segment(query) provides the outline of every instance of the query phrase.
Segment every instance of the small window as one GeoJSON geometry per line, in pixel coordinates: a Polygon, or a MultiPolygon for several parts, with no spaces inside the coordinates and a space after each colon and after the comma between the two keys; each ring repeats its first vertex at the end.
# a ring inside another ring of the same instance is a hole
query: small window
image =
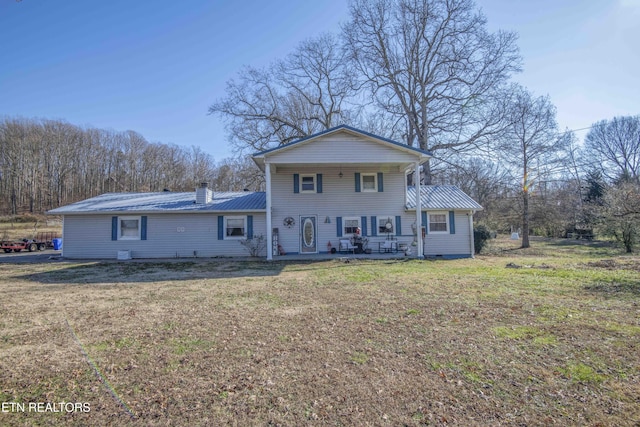
{"type": "Polygon", "coordinates": [[[363,192],[376,192],[377,190],[377,175],[375,174],[362,174],[361,177],[361,187],[363,192]]]}
{"type": "Polygon", "coordinates": [[[346,235],[355,234],[358,228],[359,230],[360,226],[360,218],[354,217],[352,218],[344,218],[343,221],[343,235],[346,235]]]}
{"type": "Polygon", "coordinates": [[[315,181],[316,179],[315,175],[302,175],[300,179],[301,179],[301,183],[300,188],[301,188],[301,192],[305,193],[315,193],[316,191],[316,185],[315,181]]]}
{"type": "Polygon", "coordinates": [[[428,218],[429,224],[429,233],[437,233],[441,232],[444,233],[448,232],[448,215],[445,213],[430,213],[428,218]]]}
{"type": "Polygon", "coordinates": [[[225,239],[241,239],[245,238],[246,234],[246,217],[242,216],[243,217],[225,217],[225,239]]]}
{"type": "Polygon", "coordinates": [[[118,240],[140,240],[140,217],[128,217],[124,216],[118,218],[118,240]]]}

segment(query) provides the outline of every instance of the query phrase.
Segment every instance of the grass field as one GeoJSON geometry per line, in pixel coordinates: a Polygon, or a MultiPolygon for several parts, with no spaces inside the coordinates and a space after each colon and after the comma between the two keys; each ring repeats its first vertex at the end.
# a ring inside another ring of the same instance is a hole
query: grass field
{"type": "Polygon", "coordinates": [[[631,426],[640,424],[640,257],[628,256],[604,244],[534,239],[531,249],[519,250],[515,241],[493,241],[487,254],[468,260],[446,261],[389,260],[385,261],[243,262],[205,260],[160,262],[52,262],[34,265],[0,264],[0,400],[3,404],[0,425],[412,425],[492,425],[631,426]],[[89,405],[90,411],[52,412],[59,401],[89,405]],[[43,404],[30,412],[28,404],[43,404]]]}

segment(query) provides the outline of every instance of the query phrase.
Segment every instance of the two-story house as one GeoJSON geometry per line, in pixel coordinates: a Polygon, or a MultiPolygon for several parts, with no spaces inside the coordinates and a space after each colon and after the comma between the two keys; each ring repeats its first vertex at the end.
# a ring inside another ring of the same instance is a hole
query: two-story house
{"type": "Polygon", "coordinates": [[[262,255],[270,260],[288,254],[319,254],[347,250],[398,251],[416,256],[473,257],[473,213],[482,207],[454,186],[406,186],[408,175],[430,158],[430,153],[346,126],[340,126],[285,145],[254,154],[253,159],[265,174],[267,191],[230,193],[213,191],[203,184],[193,193],[123,193],[107,194],[52,210],[50,214],[63,215],[63,256],[70,258],[113,258],[123,253],[135,258],[240,256],[249,254],[239,241],[256,236],[265,237],[267,248],[262,255]]]}

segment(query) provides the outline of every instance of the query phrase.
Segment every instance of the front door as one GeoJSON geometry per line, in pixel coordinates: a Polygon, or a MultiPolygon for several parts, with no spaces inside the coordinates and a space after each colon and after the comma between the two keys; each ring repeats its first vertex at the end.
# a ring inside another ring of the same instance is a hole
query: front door
{"type": "Polygon", "coordinates": [[[300,216],[300,243],[301,253],[317,253],[317,229],[316,231],[317,216],[300,216]]]}

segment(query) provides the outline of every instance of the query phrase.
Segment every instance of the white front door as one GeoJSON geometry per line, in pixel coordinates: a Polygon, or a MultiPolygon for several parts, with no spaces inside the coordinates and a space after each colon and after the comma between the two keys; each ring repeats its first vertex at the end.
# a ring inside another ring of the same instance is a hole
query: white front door
{"type": "Polygon", "coordinates": [[[317,221],[317,216],[314,215],[310,216],[300,216],[300,253],[318,253],[317,244],[317,231],[316,227],[317,221]]]}

